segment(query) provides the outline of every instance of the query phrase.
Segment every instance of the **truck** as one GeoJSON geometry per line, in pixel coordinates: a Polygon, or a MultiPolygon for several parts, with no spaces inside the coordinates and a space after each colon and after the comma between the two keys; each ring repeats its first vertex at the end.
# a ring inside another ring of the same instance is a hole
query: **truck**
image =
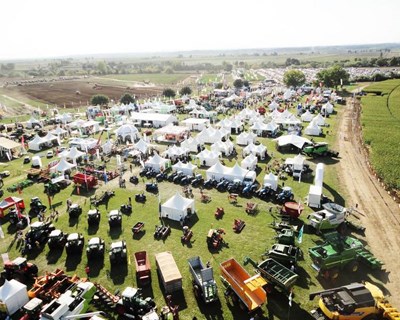
{"type": "Polygon", "coordinates": [[[339,152],[329,149],[328,144],[327,142],[320,142],[318,143],[313,143],[315,144],[305,146],[302,150],[302,153],[313,158],[321,156],[326,157],[324,156],[337,157],[339,156],[339,152]]]}
{"type": "Polygon", "coordinates": [[[258,273],[266,280],[267,284],[268,291],[274,288],[285,293],[290,293],[292,289],[298,278],[298,275],[293,271],[289,269],[275,260],[271,258],[266,259],[262,262],[258,263],[246,256],[244,260],[244,265],[249,263],[253,265],[258,273]]]}
{"type": "Polygon", "coordinates": [[[205,303],[209,303],[218,300],[217,286],[213,274],[213,268],[209,266],[204,266],[203,262],[199,256],[196,256],[189,259],[188,258],[189,270],[192,276],[192,282],[194,293],[197,298],[201,297],[205,303]]]}
{"type": "Polygon", "coordinates": [[[58,320],[67,319],[67,316],[75,315],[85,313],[89,307],[89,304],[96,292],[96,288],[93,283],[89,282],[80,282],[73,285],[64,293],[60,295],[58,299],[55,299],[43,308],[41,314],[41,319],[46,320],[58,320]]]}
{"type": "Polygon", "coordinates": [[[354,283],[340,287],[312,293],[308,296],[312,301],[316,296],[320,296],[318,307],[310,312],[313,318],[319,320],[327,320],[332,319],[339,320],[375,320],[379,319],[396,320],[400,319],[400,314],[399,310],[390,304],[384,296],[383,292],[376,286],[368,281],[364,283],[354,283]]]}
{"type": "Polygon", "coordinates": [[[259,274],[252,276],[233,258],[232,258],[220,263],[221,279],[226,288],[225,296],[230,297],[234,303],[238,303],[241,309],[252,312],[262,307],[267,300],[267,296],[266,292],[263,288],[267,283],[263,277],[259,274]]]}
{"type": "Polygon", "coordinates": [[[358,270],[360,262],[366,265],[372,269],[382,269],[383,263],[374,257],[370,251],[368,251],[358,239],[347,236],[343,236],[337,232],[332,232],[325,235],[325,241],[322,245],[315,246],[309,249],[309,254],[312,260],[312,268],[319,272],[317,273],[326,279],[336,279],[339,275],[339,270],[346,269],[351,272],[355,272],[358,270]]]}
{"type": "Polygon", "coordinates": [[[159,253],[155,255],[157,270],[160,276],[162,285],[166,293],[168,294],[173,292],[182,290],[182,276],[179,270],[173,257],[171,252],[167,251],[159,253]]]}

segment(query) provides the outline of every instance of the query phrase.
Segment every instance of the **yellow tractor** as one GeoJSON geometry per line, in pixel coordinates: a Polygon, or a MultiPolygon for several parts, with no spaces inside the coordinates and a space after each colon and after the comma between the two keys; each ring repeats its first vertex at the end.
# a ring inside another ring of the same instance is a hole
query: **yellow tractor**
{"type": "Polygon", "coordinates": [[[400,320],[400,312],[387,301],[384,296],[382,291],[376,286],[368,282],[363,283],[353,283],[349,285],[322,291],[310,294],[310,300],[313,300],[315,296],[320,296],[318,309],[310,311],[313,318],[319,320],[376,320],[381,319],[396,320],[400,320]]]}

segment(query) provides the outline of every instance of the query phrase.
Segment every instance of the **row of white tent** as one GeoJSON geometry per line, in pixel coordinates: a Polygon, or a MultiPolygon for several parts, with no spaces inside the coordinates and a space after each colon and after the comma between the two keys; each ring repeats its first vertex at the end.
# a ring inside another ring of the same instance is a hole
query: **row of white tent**
{"type": "Polygon", "coordinates": [[[44,137],[39,137],[39,135],[36,135],[32,140],[28,142],[28,146],[29,150],[38,151],[45,147],[52,147],[53,143],[58,143],[59,139],[58,137],[48,132],[46,136],[44,137]]]}

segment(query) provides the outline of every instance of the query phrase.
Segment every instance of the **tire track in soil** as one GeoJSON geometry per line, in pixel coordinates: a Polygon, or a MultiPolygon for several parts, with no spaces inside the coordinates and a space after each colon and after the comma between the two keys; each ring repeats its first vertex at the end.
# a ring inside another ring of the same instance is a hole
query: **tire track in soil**
{"type": "Polygon", "coordinates": [[[381,186],[377,180],[368,169],[367,160],[360,144],[359,136],[360,134],[358,116],[352,101],[350,98],[347,104],[339,126],[340,138],[338,145],[340,154],[342,155],[339,165],[339,175],[341,183],[347,190],[351,204],[358,203],[358,210],[364,214],[360,216],[360,221],[366,228],[365,237],[371,250],[375,256],[384,262],[386,270],[390,272],[387,277],[387,281],[385,287],[389,293],[389,300],[399,308],[400,294],[400,275],[397,271],[399,261],[400,243],[397,239],[400,229],[400,210],[398,206],[381,186]]]}

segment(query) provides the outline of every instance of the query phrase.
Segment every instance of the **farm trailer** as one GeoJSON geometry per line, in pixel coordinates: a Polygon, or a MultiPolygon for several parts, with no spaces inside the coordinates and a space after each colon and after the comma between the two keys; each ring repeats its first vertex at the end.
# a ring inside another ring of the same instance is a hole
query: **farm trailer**
{"type": "Polygon", "coordinates": [[[250,312],[254,311],[261,307],[267,300],[266,291],[262,288],[268,283],[258,274],[251,276],[248,273],[236,260],[232,258],[220,264],[221,277],[224,284],[227,288],[225,294],[231,297],[234,302],[238,302],[241,308],[250,312]]]}
{"type": "Polygon", "coordinates": [[[170,293],[182,290],[182,276],[179,270],[173,257],[171,252],[165,251],[167,252],[162,252],[155,255],[156,263],[158,272],[160,276],[165,293],[170,293]]]}
{"type": "Polygon", "coordinates": [[[204,266],[200,257],[196,256],[188,259],[189,266],[189,270],[192,275],[193,281],[193,287],[196,297],[201,297],[205,303],[209,303],[218,300],[217,287],[216,282],[213,275],[213,267],[204,266]]]}

